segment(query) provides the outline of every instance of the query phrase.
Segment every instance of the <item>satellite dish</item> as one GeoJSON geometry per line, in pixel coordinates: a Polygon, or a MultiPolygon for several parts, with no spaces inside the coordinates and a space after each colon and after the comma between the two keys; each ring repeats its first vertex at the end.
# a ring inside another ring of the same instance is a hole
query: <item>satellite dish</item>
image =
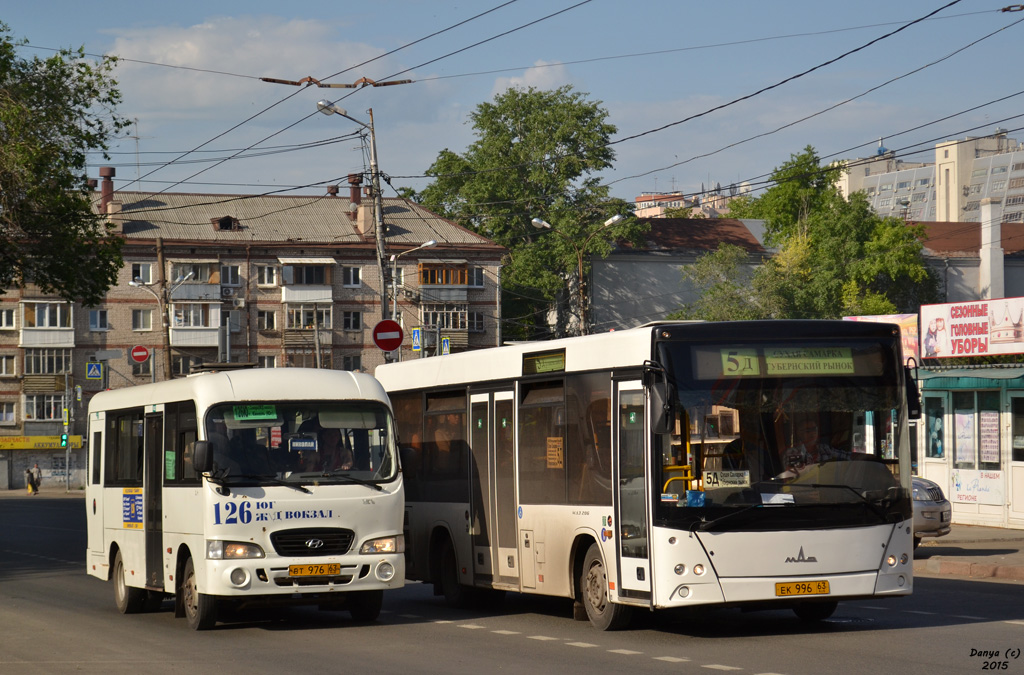
{"type": "Polygon", "coordinates": [[[729,186],[729,190],[730,196],[736,196],[737,192],[737,187],[734,183],[729,186]]]}

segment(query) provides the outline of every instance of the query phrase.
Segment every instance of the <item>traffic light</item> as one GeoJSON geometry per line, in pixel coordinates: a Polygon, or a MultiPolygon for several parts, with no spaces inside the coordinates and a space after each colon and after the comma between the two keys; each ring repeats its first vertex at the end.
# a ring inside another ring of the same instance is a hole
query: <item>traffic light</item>
{"type": "Polygon", "coordinates": [[[68,446],[68,434],[63,432],[60,436],[60,447],[63,448],[67,448],[68,446]]]}

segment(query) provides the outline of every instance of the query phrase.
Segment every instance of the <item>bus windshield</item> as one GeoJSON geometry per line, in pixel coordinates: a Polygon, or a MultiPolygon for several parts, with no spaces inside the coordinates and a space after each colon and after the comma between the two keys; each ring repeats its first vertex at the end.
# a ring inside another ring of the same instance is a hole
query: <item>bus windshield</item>
{"type": "Polygon", "coordinates": [[[392,417],[386,405],[373,402],[290,402],[252,402],[220,404],[211,408],[205,418],[206,438],[212,444],[213,468],[210,474],[212,480],[233,484],[255,485],[288,483],[297,485],[310,484],[341,484],[366,481],[381,482],[393,480],[397,472],[397,458],[392,417]]]}
{"type": "Polygon", "coordinates": [[[667,342],[659,345],[675,391],[673,431],[658,438],[655,478],[656,518],[665,523],[705,530],[750,528],[851,526],[896,522],[909,517],[911,505],[900,479],[901,397],[892,352],[876,341],[801,343],[744,341],[742,345],[667,342]]]}

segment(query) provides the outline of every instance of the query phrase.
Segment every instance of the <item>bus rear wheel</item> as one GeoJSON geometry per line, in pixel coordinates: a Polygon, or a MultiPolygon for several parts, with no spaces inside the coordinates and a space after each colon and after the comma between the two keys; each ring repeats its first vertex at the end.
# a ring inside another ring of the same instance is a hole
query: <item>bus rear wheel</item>
{"type": "Polygon", "coordinates": [[[579,582],[582,600],[587,616],[594,627],[604,631],[621,629],[626,627],[631,619],[632,609],[626,606],[612,603],[608,596],[608,582],[606,570],[599,546],[595,542],[588,548],[579,582]]]}
{"type": "Polygon", "coordinates": [[[439,581],[439,587],[440,593],[445,599],[446,604],[451,607],[466,609],[474,606],[474,589],[459,582],[459,572],[457,559],[453,545],[448,541],[444,545],[440,558],[439,581]]]}
{"type": "Polygon", "coordinates": [[[213,597],[199,592],[193,561],[191,557],[185,561],[181,590],[185,614],[189,627],[193,630],[208,630],[216,624],[216,602],[213,597]]]}
{"type": "Polygon", "coordinates": [[[121,552],[117,551],[115,555],[113,575],[116,607],[123,614],[140,613],[145,608],[147,594],[144,589],[129,586],[126,581],[125,571],[121,552]]]}

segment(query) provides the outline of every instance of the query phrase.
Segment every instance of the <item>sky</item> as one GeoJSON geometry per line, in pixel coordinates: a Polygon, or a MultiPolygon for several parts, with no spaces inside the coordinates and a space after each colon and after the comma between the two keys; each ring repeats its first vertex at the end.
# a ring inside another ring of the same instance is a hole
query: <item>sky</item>
{"type": "Polygon", "coordinates": [[[18,54],[45,58],[61,47],[83,48],[88,54],[120,56],[115,74],[123,99],[117,112],[136,123],[112,146],[109,159],[91,157],[90,176],[102,166],[116,167],[116,189],[162,192],[318,195],[369,165],[358,133],[363,127],[343,117],[317,114],[317,100],[331,100],[365,125],[373,114],[379,169],[391,179],[384,196],[396,196],[393,187],[425,188],[425,172],[444,148],[461,154],[475,139],[468,115],[510,87],[556,88],[567,84],[601,104],[617,131],[612,135],[614,166],[598,175],[613,196],[632,202],[640,193],[678,191],[691,194],[716,184],[760,186],[768,173],[810,144],[827,159],[867,157],[882,143],[907,161],[932,161],[935,142],[989,134],[1001,126],[1022,140],[1022,105],[1019,48],[1024,31],[1024,11],[1001,12],[1008,5],[977,0],[807,1],[577,0],[378,0],[363,3],[178,0],[174,2],[42,0],[8,4],[0,14],[12,37],[28,41],[18,54]],[[260,81],[261,77],[341,83],[411,79],[409,84],[351,89],[288,86],[260,81]]]}

